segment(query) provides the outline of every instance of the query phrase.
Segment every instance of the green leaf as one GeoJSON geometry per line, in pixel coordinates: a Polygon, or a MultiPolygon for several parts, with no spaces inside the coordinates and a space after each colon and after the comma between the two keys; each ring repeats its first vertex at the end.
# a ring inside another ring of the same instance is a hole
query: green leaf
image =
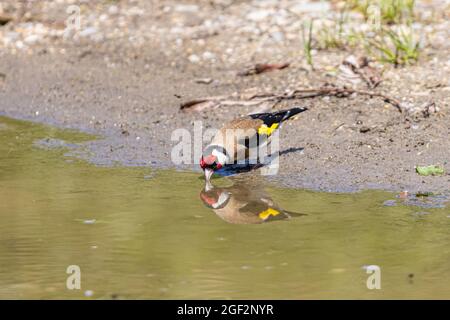
{"type": "Polygon", "coordinates": [[[416,170],[418,174],[423,176],[434,175],[441,175],[445,172],[443,167],[434,165],[429,165],[431,166],[418,166],[417,165],[416,170]]]}

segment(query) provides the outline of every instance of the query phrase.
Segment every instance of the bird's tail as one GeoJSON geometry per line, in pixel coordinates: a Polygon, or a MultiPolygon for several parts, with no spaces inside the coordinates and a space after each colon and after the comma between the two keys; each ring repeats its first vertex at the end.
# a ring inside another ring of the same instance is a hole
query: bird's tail
{"type": "Polygon", "coordinates": [[[292,212],[293,211],[283,210],[283,213],[287,216],[292,218],[293,217],[307,216],[309,214],[304,213],[292,212]]]}
{"type": "Polygon", "coordinates": [[[278,115],[282,117],[281,121],[280,122],[284,121],[298,114],[307,110],[307,108],[305,107],[297,107],[287,110],[280,111],[274,114],[274,115],[278,115]]]}

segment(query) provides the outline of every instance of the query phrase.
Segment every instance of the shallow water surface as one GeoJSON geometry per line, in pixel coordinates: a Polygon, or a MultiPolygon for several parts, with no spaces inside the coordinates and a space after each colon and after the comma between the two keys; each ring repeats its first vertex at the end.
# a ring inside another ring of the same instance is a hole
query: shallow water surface
{"type": "Polygon", "coordinates": [[[396,200],[395,195],[386,192],[370,191],[354,194],[336,194],[277,188],[269,185],[256,185],[230,178],[213,180],[219,187],[206,191],[198,174],[169,171],[153,171],[148,168],[98,167],[76,159],[74,155],[80,151],[77,144],[92,138],[86,135],[0,117],[0,298],[86,298],[91,299],[134,298],[275,298],[280,299],[325,298],[450,298],[450,211],[448,207],[434,208],[403,205],[400,200],[386,204],[387,200],[396,200]],[[81,268],[81,290],[70,290],[66,288],[67,267],[75,264],[81,268]],[[366,285],[368,264],[381,267],[381,289],[369,290],[366,285]]]}

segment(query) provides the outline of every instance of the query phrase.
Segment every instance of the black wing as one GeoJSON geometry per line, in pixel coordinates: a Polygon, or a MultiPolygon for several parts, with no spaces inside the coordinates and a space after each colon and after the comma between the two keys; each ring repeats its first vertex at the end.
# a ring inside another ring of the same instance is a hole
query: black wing
{"type": "Polygon", "coordinates": [[[270,127],[274,124],[278,124],[290,118],[295,115],[305,111],[308,109],[306,108],[301,107],[303,108],[296,107],[298,108],[294,108],[273,113],[261,113],[249,115],[252,119],[259,119],[263,121],[266,126],[270,127]]]}

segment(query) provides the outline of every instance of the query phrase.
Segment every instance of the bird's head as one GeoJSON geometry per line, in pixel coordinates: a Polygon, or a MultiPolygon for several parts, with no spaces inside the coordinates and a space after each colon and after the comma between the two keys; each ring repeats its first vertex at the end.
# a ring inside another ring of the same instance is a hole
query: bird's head
{"type": "Polygon", "coordinates": [[[202,156],[200,160],[200,166],[204,171],[206,180],[209,181],[214,171],[218,170],[222,168],[222,164],[218,160],[217,156],[211,154],[211,155],[206,156],[202,156]]]}
{"type": "Polygon", "coordinates": [[[201,199],[206,206],[213,209],[220,209],[224,208],[227,204],[231,197],[230,193],[222,189],[218,188],[213,188],[208,190],[208,188],[206,188],[201,191],[200,196],[201,199]]]}

